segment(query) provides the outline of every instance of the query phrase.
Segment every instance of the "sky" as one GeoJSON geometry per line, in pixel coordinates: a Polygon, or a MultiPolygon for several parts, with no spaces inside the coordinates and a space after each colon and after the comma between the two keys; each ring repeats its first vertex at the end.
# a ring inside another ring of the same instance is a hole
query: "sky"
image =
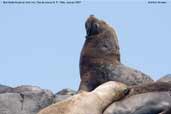
{"type": "Polygon", "coordinates": [[[65,88],[70,88],[76,90],[78,89],[80,80],[79,71],[79,58],[81,50],[85,40],[85,29],[84,24],[89,15],[93,14],[98,18],[104,20],[112,26],[117,32],[120,48],[122,63],[128,66],[141,71],[149,75],[156,80],[165,75],[171,73],[171,43],[171,17],[170,13],[171,9],[171,2],[168,1],[166,4],[150,4],[146,1],[141,0],[136,2],[132,0],[128,1],[109,1],[101,0],[87,1],[83,0],[80,4],[6,4],[0,3],[0,84],[6,85],[14,87],[20,85],[31,85],[38,86],[42,88],[52,90],[54,93],[65,88]]]}

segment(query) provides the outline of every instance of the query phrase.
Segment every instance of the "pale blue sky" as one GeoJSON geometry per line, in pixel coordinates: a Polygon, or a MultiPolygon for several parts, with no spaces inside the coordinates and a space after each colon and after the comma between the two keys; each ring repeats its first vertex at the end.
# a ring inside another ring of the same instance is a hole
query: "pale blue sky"
{"type": "Polygon", "coordinates": [[[171,43],[171,17],[170,13],[171,9],[171,3],[163,4],[148,4],[144,1],[138,2],[103,2],[106,0],[99,2],[96,1],[90,2],[85,1],[80,4],[72,5],[62,5],[58,4],[50,5],[9,5],[0,4],[0,84],[3,84],[11,86],[15,86],[23,84],[41,86],[39,87],[49,89],[56,92],[64,88],[71,88],[76,90],[79,85],[79,57],[81,49],[85,39],[85,31],[84,24],[87,17],[91,14],[93,14],[99,18],[105,20],[115,28],[118,35],[121,52],[121,59],[123,63],[129,66],[140,70],[150,75],[155,79],[157,79],[163,75],[171,73],[171,43]]]}

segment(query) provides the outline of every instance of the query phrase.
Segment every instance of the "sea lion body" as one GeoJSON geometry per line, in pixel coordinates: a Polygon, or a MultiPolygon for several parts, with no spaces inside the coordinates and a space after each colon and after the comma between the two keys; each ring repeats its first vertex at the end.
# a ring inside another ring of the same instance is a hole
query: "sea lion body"
{"type": "Polygon", "coordinates": [[[125,96],[127,94],[128,90],[126,85],[118,82],[108,82],[104,84],[103,84],[95,89],[94,91],[90,92],[82,92],[69,98],[65,100],[52,105],[40,111],[38,114],[92,114],[102,114],[105,108],[113,102],[118,100],[125,96]]]}
{"type": "Polygon", "coordinates": [[[125,97],[133,96],[134,95],[146,93],[151,92],[166,92],[171,91],[171,83],[169,82],[154,82],[152,83],[143,84],[139,85],[129,86],[128,89],[129,87],[129,92],[127,96],[125,97]]]}
{"type": "Polygon", "coordinates": [[[171,83],[167,82],[154,82],[152,83],[138,85],[127,87],[129,88],[129,92],[125,98],[120,101],[115,102],[108,107],[104,112],[104,114],[159,114],[159,112],[162,114],[171,114],[169,113],[171,110],[171,83]]]}
{"type": "Polygon", "coordinates": [[[148,82],[152,82],[153,81],[150,77],[139,71],[130,68],[125,66],[126,65],[121,64],[120,60],[120,56],[118,40],[115,30],[111,27],[105,22],[94,17],[95,16],[90,16],[87,20],[85,26],[86,24],[86,29],[87,33],[86,40],[82,49],[80,57],[80,73],[81,81],[79,89],[80,90],[90,91],[94,89],[101,84],[106,82],[109,81],[117,81],[122,82],[128,85],[135,85],[148,82]]]}
{"type": "Polygon", "coordinates": [[[161,113],[166,114],[170,114],[165,112],[168,111],[169,111],[171,107],[171,97],[169,92],[150,92],[148,93],[140,94],[132,96],[130,96],[130,97],[114,103],[107,108],[104,112],[103,114],[159,114],[161,113]]]}

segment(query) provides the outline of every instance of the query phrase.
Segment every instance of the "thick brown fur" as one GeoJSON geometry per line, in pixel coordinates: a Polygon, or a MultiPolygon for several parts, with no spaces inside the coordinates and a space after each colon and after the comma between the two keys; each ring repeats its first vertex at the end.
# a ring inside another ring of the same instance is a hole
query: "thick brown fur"
{"type": "Polygon", "coordinates": [[[113,28],[111,27],[105,22],[101,20],[99,20],[93,16],[90,16],[87,20],[85,25],[86,27],[87,34],[85,43],[82,50],[80,58],[80,73],[81,79],[80,90],[85,90],[89,91],[94,89],[94,87],[96,87],[101,84],[101,83],[97,81],[96,76],[91,76],[94,75],[98,75],[92,72],[93,68],[93,67],[97,65],[108,64],[110,64],[114,66],[120,63],[120,55],[118,41],[117,36],[113,28]]]}
{"type": "Polygon", "coordinates": [[[171,91],[171,82],[155,82],[151,83],[144,84],[132,86],[129,87],[129,95],[128,93],[127,97],[134,95],[145,93],[152,92],[158,92],[171,91]]]}
{"type": "Polygon", "coordinates": [[[79,90],[90,91],[94,89],[98,86],[108,81],[117,81],[122,82],[128,85],[134,85],[146,82],[152,82],[152,79],[148,76],[138,71],[125,66],[121,64],[120,59],[120,55],[118,39],[115,31],[112,27],[102,20],[97,19],[95,16],[90,16],[85,23],[86,29],[87,34],[85,42],[81,52],[80,59],[80,73],[81,81],[80,85],[79,90]]]}
{"type": "Polygon", "coordinates": [[[129,92],[126,97],[125,96],[122,100],[115,102],[108,107],[106,109],[103,114],[171,114],[171,82],[155,82],[151,83],[132,86],[129,86],[129,92]]]}

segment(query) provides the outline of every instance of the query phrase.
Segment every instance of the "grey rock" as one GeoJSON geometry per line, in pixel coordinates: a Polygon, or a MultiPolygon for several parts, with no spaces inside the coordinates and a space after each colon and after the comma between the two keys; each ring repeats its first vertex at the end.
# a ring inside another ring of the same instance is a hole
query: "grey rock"
{"type": "Polygon", "coordinates": [[[8,86],[2,85],[0,83],[0,93],[3,93],[12,91],[13,88],[8,86]]]}
{"type": "Polygon", "coordinates": [[[54,103],[59,102],[68,98],[76,94],[76,91],[75,91],[71,89],[67,89],[69,88],[65,89],[64,89],[56,93],[55,96],[53,103],[54,101],[54,103]]]}
{"type": "Polygon", "coordinates": [[[35,86],[21,86],[14,88],[10,91],[3,93],[0,94],[0,114],[36,114],[40,109],[44,108],[49,105],[52,104],[54,96],[52,92],[48,90],[45,90],[35,86]]]}
{"type": "Polygon", "coordinates": [[[68,88],[64,89],[62,89],[62,90],[56,93],[56,95],[75,95],[76,93],[76,91],[68,88]]]}
{"type": "Polygon", "coordinates": [[[158,80],[156,81],[165,82],[171,82],[171,74],[167,74],[169,75],[166,75],[162,77],[158,80]]]}
{"type": "Polygon", "coordinates": [[[23,111],[23,99],[20,94],[16,93],[3,93],[5,94],[0,94],[0,114],[24,114],[23,111]]]}

